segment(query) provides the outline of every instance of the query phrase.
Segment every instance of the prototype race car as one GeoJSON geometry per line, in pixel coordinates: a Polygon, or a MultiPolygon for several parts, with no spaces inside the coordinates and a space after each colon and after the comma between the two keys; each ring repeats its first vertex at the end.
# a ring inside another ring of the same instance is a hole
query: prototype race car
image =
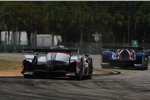
{"type": "Polygon", "coordinates": [[[101,62],[102,67],[107,66],[107,65],[110,66],[116,65],[119,66],[131,67],[141,69],[148,69],[148,56],[146,52],[145,53],[142,47],[103,47],[102,52],[102,64],[101,62]]]}
{"type": "Polygon", "coordinates": [[[68,50],[70,49],[63,48],[57,47],[59,48],[47,49],[23,49],[24,53],[23,65],[22,72],[21,72],[25,78],[28,78],[41,76],[44,77],[42,76],[48,77],[46,76],[53,77],[62,77],[66,76],[69,77],[73,77],[80,80],[85,76],[90,79],[92,78],[93,67],[92,62],[92,58],[87,55],[86,55],[82,57],[78,55],[78,50],[76,49],[68,50]],[[74,52],[75,54],[75,55],[73,54],[74,52]]]}

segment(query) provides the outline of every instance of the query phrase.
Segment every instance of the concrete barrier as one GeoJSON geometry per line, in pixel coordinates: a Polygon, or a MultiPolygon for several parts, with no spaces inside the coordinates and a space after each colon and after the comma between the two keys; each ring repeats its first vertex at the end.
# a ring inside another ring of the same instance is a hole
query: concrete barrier
{"type": "Polygon", "coordinates": [[[101,55],[89,55],[92,57],[93,61],[93,65],[94,69],[102,69],[101,64],[101,55]]]}

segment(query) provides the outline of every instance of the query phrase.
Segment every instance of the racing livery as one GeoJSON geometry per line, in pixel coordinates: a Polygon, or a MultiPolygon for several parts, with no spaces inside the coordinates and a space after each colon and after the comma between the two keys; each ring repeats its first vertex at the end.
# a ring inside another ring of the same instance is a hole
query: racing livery
{"type": "Polygon", "coordinates": [[[61,47],[56,47],[58,48],[46,49],[23,49],[24,53],[23,64],[22,72],[21,72],[25,78],[27,78],[43,76],[48,77],[46,76],[55,77],[65,76],[70,77],[74,77],[81,80],[85,76],[90,79],[92,78],[93,67],[92,62],[92,58],[88,55],[82,56],[84,57],[79,56],[78,51],[77,49],[69,49],[61,47]],[[76,54],[73,54],[74,53],[76,54]]]}
{"type": "Polygon", "coordinates": [[[131,67],[142,69],[147,69],[148,67],[148,56],[146,52],[145,53],[142,47],[103,47],[102,52],[102,64],[101,62],[102,67],[109,65],[110,66],[116,65],[129,67],[133,66],[131,67]]]}

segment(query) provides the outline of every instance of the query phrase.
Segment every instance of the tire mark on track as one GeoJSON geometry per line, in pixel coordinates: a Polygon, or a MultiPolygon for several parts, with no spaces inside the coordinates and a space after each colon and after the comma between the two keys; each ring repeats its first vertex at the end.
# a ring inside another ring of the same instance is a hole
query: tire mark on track
{"type": "Polygon", "coordinates": [[[11,78],[0,78],[0,99],[6,100],[10,100],[15,99],[13,100],[18,100],[22,99],[23,100],[27,100],[31,99],[34,100],[48,100],[46,99],[55,100],[71,100],[84,100],[82,99],[91,100],[100,100],[98,99],[105,100],[121,100],[119,99],[126,100],[134,100],[132,99],[141,100],[149,100],[150,89],[146,86],[150,87],[149,83],[150,81],[150,80],[144,81],[139,81],[139,79],[143,79],[145,80],[147,78],[132,78],[128,79],[123,77],[124,78],[119,78],[123,76],[121,74],[120,76],[116,76],[112,77],[109,76],[105,77],[94,76],[92,80],[84,80],[80,81],[76,80],[70,80],[65,78],[63,79],[25,79],[21,77],[11,78]]]}

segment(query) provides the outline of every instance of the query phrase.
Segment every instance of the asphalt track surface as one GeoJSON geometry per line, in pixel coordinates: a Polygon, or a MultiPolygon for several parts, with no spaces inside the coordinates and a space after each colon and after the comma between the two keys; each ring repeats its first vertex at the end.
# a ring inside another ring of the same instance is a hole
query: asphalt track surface
{"type": "Polygon", "coordinates": [[[35,79],[26,79],[20,76],[21,77],[0,77],[0,100],[150,100],[150,70],[132,70],[116,69],[122,73],[117,75],[103,74],[99,74],[101,73],[94,74],[92,79],[90,80],[85,79],[80,81],[78,80],[74,80],[66,78],[61,78],[35,79]]]}
{"type": "MultiPolygon", "coordinates": [[[[101,71],[94,74],[92,79],[91,80],[87,80],[85,79],[80,81],[78,80],[74,80],[66,78],[50,78],[46,79],[42,78],[36,79],[26,79],[21,76],[14,77],[0,77],[0,100],[150,100],[150,69],[148,70],[142,70],[114,69],[109,69],[112,71],[116,70],[122,73],[120,74],[115,75],[112,73],[104,72],[104,73],[101,71]]],[[[0,58],[12,60],[15,56],[15,60],[19,60],[22,58],[22,54],[0,54],[0,58]]],[[[92,56],[93,60],[93,64],[94,66],[99,68],[100,61],[100,57],[99,55],[97,56],[92,56]]]]}

